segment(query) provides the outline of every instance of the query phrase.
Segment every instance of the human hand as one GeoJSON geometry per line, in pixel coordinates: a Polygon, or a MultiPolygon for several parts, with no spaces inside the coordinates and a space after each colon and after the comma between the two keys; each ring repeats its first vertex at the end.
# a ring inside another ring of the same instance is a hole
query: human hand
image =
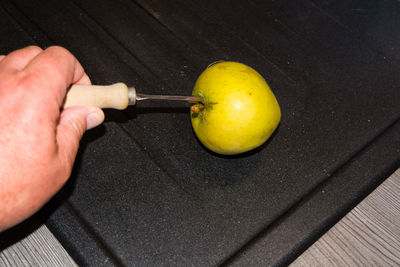
{"type": "Polygon", "coordinates": [[[0,232],[22,221],[37,211],[61,188],[70,176],[80,140],[85,131],[102,123],[104,119],[104,113],[97,107],[76,106],[61,110],[67,89],[72,84],[90,84],[90,80],[82,67],[75,57],[66,50],[60,47],[53,47],[43,50],[38,47],[31,46],[20,50],[15,51],[6,56],[0,56],[0,207],[0,232]]]}

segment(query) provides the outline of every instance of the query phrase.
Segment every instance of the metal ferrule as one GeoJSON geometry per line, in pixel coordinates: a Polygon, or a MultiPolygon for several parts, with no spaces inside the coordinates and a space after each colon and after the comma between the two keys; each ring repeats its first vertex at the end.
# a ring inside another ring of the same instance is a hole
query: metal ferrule
{"type": "Polygon", "coordinates": [[[136,91],[134,87],[129,87],[128,89],[129,105],[135,105],[136,103],[136,91]]]}

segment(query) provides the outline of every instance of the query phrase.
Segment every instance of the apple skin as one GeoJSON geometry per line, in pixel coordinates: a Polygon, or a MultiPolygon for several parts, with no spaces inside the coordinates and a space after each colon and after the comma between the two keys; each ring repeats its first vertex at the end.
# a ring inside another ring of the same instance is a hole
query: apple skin
{"type": "Polygon", "coordinates": [[[201,143],[210,150],[223,155],[231,155],[243,153],[253,149],[263,144],[272,134],[279,124],[281,117],[281,113],[279,105],[272,91],[262,76],[249,66],[236,62],[219,62],[210,66],[200,75],[195,84],[192,95],[199,96],[203,99],[202,103],[192,104],[191,111],[191,120],[194,131],[201,143]]]}

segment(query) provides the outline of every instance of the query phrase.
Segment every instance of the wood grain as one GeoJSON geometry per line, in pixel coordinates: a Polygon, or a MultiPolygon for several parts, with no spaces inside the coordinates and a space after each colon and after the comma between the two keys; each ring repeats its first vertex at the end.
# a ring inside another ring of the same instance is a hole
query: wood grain
{"type": "Polygon", "coordinates": [[[398,169],[394,174],[358,205],[305,252],[296,261],[292,262],[292,266],[400,266],[400,172],[398,169]]]}
{"type": "Polygon", "coordinates": [[[0,266],[78,266],[68,254],[56,238],[52,234],[44,224],[24,238],[17,242],[0,251],[0,266]]]}

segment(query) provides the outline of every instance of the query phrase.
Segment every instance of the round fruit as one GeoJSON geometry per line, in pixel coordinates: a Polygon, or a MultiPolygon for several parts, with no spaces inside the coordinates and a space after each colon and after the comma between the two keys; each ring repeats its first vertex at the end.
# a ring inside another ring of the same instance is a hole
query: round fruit
{"type": "Polygon", "coordinates": [[[280,107],[275,97],[270,88],[262,76],[249,66],[235,62],[219,62],[210,66],[201,74],[196,82],[192,95],[199,96],[202,98],[202,103],[193,104],[191,108],[191,120],[194,131],[201,143],[209,149],[220,154],[230,155],[242,153],[253,149],[264,143],[271,135],[278,126],[281,116],[280,107]]]}

